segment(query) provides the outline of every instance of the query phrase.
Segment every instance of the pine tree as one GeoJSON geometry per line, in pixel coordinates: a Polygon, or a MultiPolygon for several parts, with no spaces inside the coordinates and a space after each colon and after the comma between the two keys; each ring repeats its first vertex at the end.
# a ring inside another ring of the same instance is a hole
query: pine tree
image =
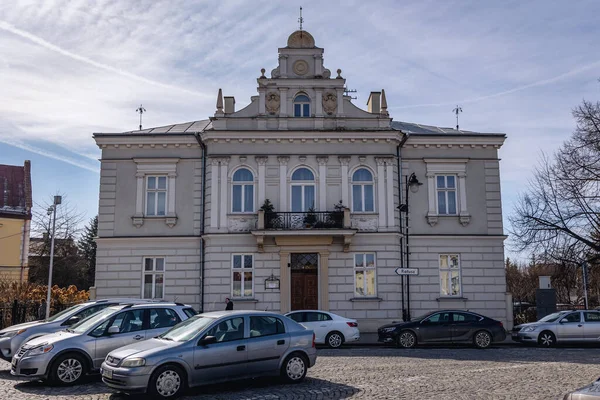
{"type": "Polygon", "coordinates": [[[98,233],[98,218],[96,215],[85,228],[83,236],[78,243],[78,247],[85,264],[85,275],[87,284],[84,290],[94,285],[96,264],[96,250],[97,246],[95,240],[98,233]]]}

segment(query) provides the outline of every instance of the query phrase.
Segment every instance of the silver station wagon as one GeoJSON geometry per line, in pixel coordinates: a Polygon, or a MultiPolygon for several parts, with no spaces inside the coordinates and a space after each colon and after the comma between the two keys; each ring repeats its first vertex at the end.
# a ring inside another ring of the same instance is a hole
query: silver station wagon
{"type": "Polygon", "coordinates": [[[196,314],[190,306],[173,303],[148,303],[111,306],[62,331],[42,336],[25,343],[12,358],[11,374],[22,378],[49,380],[52,384],[67,385],[78,383],[89,372],[98,370],[107,354],[114,349],[159,335],[180,322],[196,314]]]}
{"type": "Polygon", "coordinates": [[[102,379],[109,386],[124,392],[144,392],[156,397],[170,399],[180,396],[188,387],[210,384],[224,381],[268,375],[279,375],[285,380],[292,383],[302,381],[310,367],[316,363],[316,351],[313,331],[280,314],[256,311],[224,311],[206,313],[194,316],[154,339],[120,348],[109,353],[101,369],[102,379]]]}
{"type": "Polygon", "coordinates": [[[537,344],[544,347],[552,347],[558,344],[579,342],[600,343],[600,311],[596,310],[575,310],[573,311],[562,311],[551,314],[543,318],[536,322],[523,324],[514,327],[512,331],[512,340],[524,343],[537,344]]]}

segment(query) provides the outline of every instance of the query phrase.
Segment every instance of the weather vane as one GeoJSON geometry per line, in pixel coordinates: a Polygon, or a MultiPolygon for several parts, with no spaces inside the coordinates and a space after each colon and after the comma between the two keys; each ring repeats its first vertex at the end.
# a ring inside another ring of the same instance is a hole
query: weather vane
{"type": "Polygon", "coordinates": [[[300,16],[298,20],[299,24],[299,30],[301,31],[303,30],[302,26],[303,22],[302,11],[302,7],[300,7],[300,16]]]}
{"type": "Polygon", "coordinates": [[[136,112],[140,114],[140,119],[139,130],[142,130],[142,114],[147,111],[146,110],[141,104],[140,107],[136,109],[136,112]]]}
{"type": "Polygon", "coordinates": [[[461,113],[463,112],[462,108],[458,105],[452,110],[456,115],[456,129],[458,132],[459,128],[459,113],[461,113]]]}

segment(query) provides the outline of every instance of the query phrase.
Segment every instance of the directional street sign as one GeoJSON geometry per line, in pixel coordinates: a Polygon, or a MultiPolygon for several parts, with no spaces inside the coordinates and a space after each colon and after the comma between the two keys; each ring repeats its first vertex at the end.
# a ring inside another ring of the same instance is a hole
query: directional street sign
{"type": "Polygon", "coordinates": [[[394,270],[397,275],[418,275],[419,273],[419,269],[417,268],[402,268],[400,267],[394,270]]]}

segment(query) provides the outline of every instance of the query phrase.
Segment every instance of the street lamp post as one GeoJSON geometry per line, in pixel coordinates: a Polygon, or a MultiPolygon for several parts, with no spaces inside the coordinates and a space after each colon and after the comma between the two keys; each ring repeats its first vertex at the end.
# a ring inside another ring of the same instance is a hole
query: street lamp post
{"type": "MultiPolygon", "coordinates": [[[[405,260],[402,260],[405,268],[409,268],[410,259],[409,244],[409,190],[414,193],[418,192],[419,187],[424,184],[419,181],[413,171],[410,176],[406,176],[405,183],[405,203],[398,206],[399,211],[404,214],[404,234],[405,260]]],[[[410,310],[410,276],[406,275],[406,290],[407,308],[404,307],[404,276],[400,277],[402,278],[401,284],[403,289],[402,292],[403,320],[406,321],[411,319],[410,310]]]]}
{"type": "Polygon", "coordinates": [[[56,212],[57,206],[61,204],[62,200],[62,196],[54,196],[54,200],[53,205],[48,208],[48,214],[52,219],[52,230],[51,243],[50,256],[49,269],[47,294],[46,309],[46,314],[45,316],[47,320],[50,315],[51,294],[52,282],[53,263],[54,253],[55,232],[56,218],[56,212]]]}

